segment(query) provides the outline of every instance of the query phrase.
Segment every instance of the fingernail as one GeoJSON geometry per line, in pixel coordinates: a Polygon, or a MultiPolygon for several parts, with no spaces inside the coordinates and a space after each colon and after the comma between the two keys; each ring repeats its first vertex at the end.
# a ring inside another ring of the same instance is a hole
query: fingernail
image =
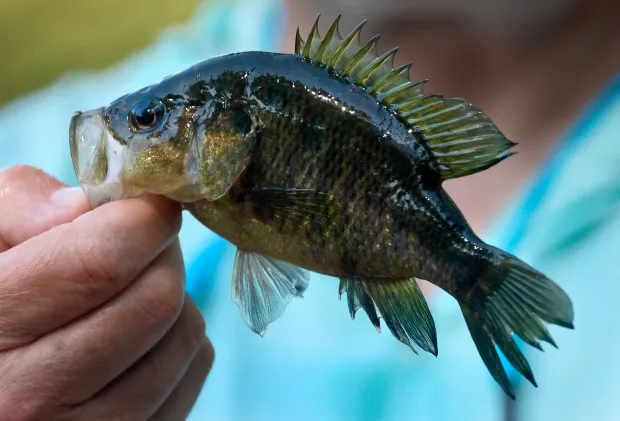
{"type": "Polygon", "coordinates": [[[53,193],[50,199],[53,204],[60,207],[71,207],[86,202],[86,198],[84,193],[81,187],[65,187],[67,188],[62,188],[53,193]]]}

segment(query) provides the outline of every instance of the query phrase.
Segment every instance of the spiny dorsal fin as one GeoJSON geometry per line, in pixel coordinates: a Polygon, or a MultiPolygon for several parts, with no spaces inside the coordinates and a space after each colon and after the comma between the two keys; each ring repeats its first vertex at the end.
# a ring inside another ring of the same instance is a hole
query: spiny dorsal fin
{"type": "Polygon", "coordinates": [[[426,142],[437,161],[443,179],[455,178],[481,171],[490,167],[513,154],[509,149],[517,144],[504,136],[486,114],[463,99],[457,98],[446,98],[441,95],[425,95],[423,91],[426,80],[412,81],[409,77],[410,64],[394,68],[394,57],[399,48],[393,49],[381,55],[377,53],[378,34],[363,44],[360,39],[360,33],[367,21],[363,21],[344,38],[340,35],[339,28],[340,14],[334,21],[324,37],[320,36],[318,28],[319,14],[305,42],[301,37],[298,28],[296,34],[295,53],[314,65],[325,67],[331,72],[362,88],[404,121],[408,127],[426,142]]]}

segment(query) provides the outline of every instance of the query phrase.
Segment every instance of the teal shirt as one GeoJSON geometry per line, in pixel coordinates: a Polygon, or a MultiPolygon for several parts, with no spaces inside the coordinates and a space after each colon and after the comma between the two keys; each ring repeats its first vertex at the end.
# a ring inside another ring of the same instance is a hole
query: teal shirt
{"type": "MultiPolygon", "coordinates": [[[[262,339],[247,329],[229,295],[234,247],[200,225],[186,213],[180,238],[188,269],[188,290],[206,314],[208,333],[216,350],[216,362],[189,419],[272,421],[285,420],[334,421],[339,420],[502,421],[505,397],[491,378],[478,355],[456,302],[442,291],[430,303],[438,330],[439,356],[415,355],[385,329],[378,335],[363,312],[351,322],[345,301],[338,301],[338,280],[314,274],[304,299],[295,300],[262,339]]],[[[576,307],[575,331],[551,327],[560,350],[547,346],[545,354],[525,347],[539,385],[538,390],[519,380],[516,414],[519,421],[579,420],[616,421],[620,412],[620,402],[614,398],[620,391],[620,334],[615,332],[620,320],[618,269],[620,265],[620,148],[620,83],[615,79],[570,128],[553,159],[505,210],[502,217],[484,237],[490,243],[513,252],[556,280],[568,291],[576,307]]],[[[67,182],[75,183],[67,143],[68,120],[75,110],[93,108],[212,56],[243,50],[278,50],[282,34],[281,5],[271,1],[252,1],[205,8],[184,28],[167,32],[149,48],[102,72],[69,74],[46,89],[30,94],[0,109],[0,166],[22,163],[38,166],[67,182]]]]}

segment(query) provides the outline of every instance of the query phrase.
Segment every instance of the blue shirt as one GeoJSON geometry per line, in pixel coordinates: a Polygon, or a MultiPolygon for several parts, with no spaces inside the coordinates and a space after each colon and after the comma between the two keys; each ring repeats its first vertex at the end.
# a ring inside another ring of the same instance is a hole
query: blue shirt
{"type": "MultiPolygon", "coordinates": [[[[188,291],[201,306],[207,320],[207,330],[216,350],[216,361],[189,420],[334,420],[501,421],[505,398],[488,373],[475,348],[455,300],[440,291],[430,304],[438,330],[439,356],[415,355],[385,329],[379,336],[362,312],[351,322],[345,301],[338,301],[338,280],[314,274],[304,299],[295,300],[262,339],[247,328],[231,300],[230,283],[235,248],[199,224],[192,216],[186,214],[180,237],[188,268],[188,291]]],[[[620,336],[614,332],[620,321],[618,262],[620,254],[620,153],[617,142],[620,131],[620,81],[614,80],[592,103],[565,136],[553,158],[506,209],[502,217],[483,238],[490,243],[513,252],[560,283],[572,297],[576,310],[575,331],[550,328],[560,350],[549,347],[545,353],[525,348],[540,387],[536,389],[521,380],[517,392],[517,420],[532,421],[595,419],[601,421],[617,420],[620,408],[616,395],[620,392],[620,365],[613,356],[620,355],[620,336]]],[[[252,1],[205,8],[184,28],[167,32],[149,48],[101,72],[68,74],[47,88],[19,99],[0,110],[0,166],[22,163],[38,166],[67,182],[75,183],[67,142],[68,121],[75,110],[96,107],[211,56],[245,50],[277,51],[282,37],[281,5],[274,1],[252,1]]]]}

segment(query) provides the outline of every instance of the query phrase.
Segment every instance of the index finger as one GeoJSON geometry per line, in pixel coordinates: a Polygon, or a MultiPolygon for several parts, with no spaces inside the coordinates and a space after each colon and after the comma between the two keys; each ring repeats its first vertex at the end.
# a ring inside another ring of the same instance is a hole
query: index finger
{"type": "Polygon", "coordinates": [[[77,188],[70,189],[58,180],[39,169],[23,165],[19,165],[0,169],[0,253],[57,225],[70,222],[90,209],[85,195],[77,188]],[[52,198],[61,199],[60,203],[52,198]]]}
{"type": "Polygon", "coordinates": [[[26,241],[0,255],[0,350],[30,342],[96,308],[121,292],[175,239],[181,225],[180,206],[176,203],[160,197],[149,196],[109,203],[79,217],[70,223],[58,226],[26,241]]]}

